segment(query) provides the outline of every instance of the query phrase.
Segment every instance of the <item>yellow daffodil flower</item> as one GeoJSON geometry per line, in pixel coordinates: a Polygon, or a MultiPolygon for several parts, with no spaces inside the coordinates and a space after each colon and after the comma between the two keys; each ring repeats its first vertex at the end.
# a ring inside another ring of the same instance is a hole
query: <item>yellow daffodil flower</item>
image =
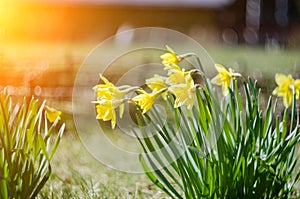
{"type": "MultiPolygon", "coordinates": [[[[153,75],[155,76],[146,80],[146,84],[151,90],[152,91],[159,91],[159,90],[167,88],[167,84],[166,83],[167,77],[165,77],[158,75],[153,75]]],[[[166,91],[162,93],[162,97],[165,101],[166,100],[167,92],[168,91],[166,91]]]]}
{"type": "Polygon", "coordinates": [[[116,118],[115,107],[113,105],[112,101],[108,100],[104,100],[97,102],[100,104],[96,105],[97,117],[95,118],[101,120],[106,121],[111,121],[111,125],[114,130],[116,123],[116,118]]]}
{"type": "Polygon", "coordinates": [[[160,90],[167,87],[166,83],[166,79],[168,78],[158,75],[154,75],[154,77],[147,79],[146,80],[146,84],[152,91],[156,90],[160,90]]]}
{"type": "Polygon", "coordinates": [[[175,70],[174,69],[169,71],[172,73],[170,73],[168,78],[166,82],[167,84],[171,86],[172,85],[181,84],[185,84],[186,80],[186,76],[190,75],[191,77],[191,75],[196,73],[201,74],[201,73],[202,72],[197,69],[193,69],[189,71],[185,71],[185,69],[175,70]]]}
{"type": "Polygon", "coordinates": [[[122,118],[124,110],[124,105],[123,102],[127,100],[122,98],[130,92],[137,89],[139,87],[133,87],[126,85],[117,87],[106,79],[103,75],[100,74],[100,77],[104,84],[100,84],[96,85],[93,89],[97,92],[97,100],[92,102],[96,104],[97,116],[96,118],[104,121],[108,121],[111,120],[112,129],[113,128],[114,128],[116,124],[116,116],[115,109],[119,107],[119,117],[122,118]]]}
{"type": "Polygon", "coordinates": [[[215,67],[218,72],[217,76],[214,77],[211,81],[213,84],[222,86],[222,92],[224,96],[227,96],[229,93],[229,89],[231,81],[235,79],[235,77],[242,76],[238,73],[235,73],[233,69],[229,68],[229,72],[223,65],[219,64],[215,64],[215,67]]]}
{"type": "Polygon", "coordinates": [[[62,112],[50,107],[46,105],[45,108],[46,116],[49,121],[49,122],[53,123],[54,121],[58,119],[59,121],[61,118],[61,114],[62,112]]]}
{"type": "Polygon", "coordinates": [[[194,104],[195,96],[195,87],[194,82],[192,78],[190,73],[188,73],[185,77],[185,83],[173,85],[174,86],[169,87],[169,91],[174,94],[176,99],[175,100],[174,108],[177,108],[183,105],[187,105],[187,108],[191,110],[194,104]]]}
{"type": "Polygon", "coordinates": [[[142,114],[146,113],[152,106],[154,103],[156,99],[160,94],[166,90],[167,89],[162,89],[158,91],[153,91],[152,93],[148,93],[141,89],[137,90],[139,91],[143,94],[140,94],[131,99],[133,100],[132,101],[138,105],[142,110],[142,114]]]}
{"type": "Polygon", "coordinates": [[[285,76],[287,75],[280,74],[276,74],[275,76],[275,80],[278,86],[274,89],[273,94],[278,96],[283,97],[283,102],[285,107],[287,108],[292,104],[293,94],[294,92],[296,95],[296,99],[299,99],[300,87],[300,79],[294,80],[291,75],[285,76]]]}
{"type": "Polygon", "coordinates": [[[99,99],[105,99],[110,100],[114,99],[118,100],[122,99],[122,98],[126,93],[121,91],[120,89],[110,82],[101,74],[100,73],[100,77],[104,84],[100,84],[96,85],[93,89],[94,89],[96,93],[97,91],[97,95],[99,99]]]}
{"type": "Polygon", "coordinates": [[[184,69],[180,70],[171,70],[171,74],[170,72],[168,79],[167,80],[167,84],[172,85],[180,84],[184,84],[186,80],[186,75],[190,72],[185,72],[184,69]]]}
{"type": "Polygon", "coordinates": [[[177,54],[168,46],[166,46],[166,47],[168,51],[168,52],[160,56],[161,60],[162,58],[162,63],[165,67],[165,69],[170,69],[168,68],[176,67],[177,69],[178,65],[177,67],[178,62],[179,62],[183,59],[179,56],[177,56],[177,54]]]}
{"type": "Polygon", "coordinates": [[[124,106],[123,101],[117,100],[111,100],[101,99],[103,100],[96,101],[93,103],[97,103],[96,108],[97,114],[96,119],[102,120],[105,121],[111,121],[111,125],[114,130],[116,123],[116,114],[115,109],[119,107],[119,115],[121,119],[124,111],[124,106]]]}

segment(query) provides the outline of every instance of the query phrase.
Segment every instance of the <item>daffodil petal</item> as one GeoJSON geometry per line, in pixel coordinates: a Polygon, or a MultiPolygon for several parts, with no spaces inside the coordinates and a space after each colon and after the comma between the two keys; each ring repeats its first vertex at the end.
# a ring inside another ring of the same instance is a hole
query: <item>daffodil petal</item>
{"type": "Polygon", "coordinates": [[[103,82],[107,85],[113,84],[109,82],[108,79],[107,79],[101,74],[99,74],[100,77],[103,82]]]}
{"type": "Polygon", "coordinates": [[[188,109],[191,109],[194,104],[194,94],[195,96],[194,82],[189,73],[185,78],[185,83],[183,84],[179,84],[173,85],[169,87],[169,91],[174,94],[176,99],[175,98],[174,108],[177,108],[181,106],[186,105],[188,109]]]}
{"type": "Polygon", "coordinates": [[[212,84],[218,85],[222,85],[222,80],[219,74],[215,76],[211,81],[212,84]]]}
{"type": "Polygon", "coordinates": [[[299,99],[300,95],[300,80],[298,79],[294,81],[294,86],[296,95],[296,99],[299,99]]]}
{"type": "Polygon", "coordinates": [[[277,95],[278,93],[278,87],[277,87],[273,90],[272,94],[274,95],[277,95]]]}
{"type": "Polygon", "coordinates": [[[294,81],[294,86],[296,90],[300,90],[300,79],[298,79],[294,81]]]}
{"type": "Polygon", "coordinates": [[[187,73],[182,71],[177,71],[179,72],[173,73],[170,75],[169,76],[169,77],[166,82],[170,85],[181,84],[185,83],[185,77],[187,73]]]}
{"type": "Polygon", "coordinates": [[[119,107],[119,117],[122,118],[124,111],[124,104],[121,104],[119,107]]]}
{"type": "Polygon", "coordinates": [[[230,72],[228,71],[227,70],[223,65],[219,64],[215,64],[215,66],[216,70],[220,73],[225,73],[223,72],[228,73],[230,72]]]}
{"type": "Polygon", "coordinates": [[[166,46],[167,50],[172,53],[175,54],[174,50],[170,47],[167,45],[166,46]]]}
{"type": "Polygon", "coordinates": [[[225,85],[222,85],[222,92],[224,96],[227,96],[229,93],[229,87],[225,85]]]}
{"type": "Polygon", "coordinates": [[[283,98],[283,102],[285,107],[288,108],[292,103],[292,95],[288,94],[286,94],[283,98]]]}
{"type": "Polygon", "coordinates": [[[284,82],[288,81],[288,77],[283,74],[278,73],[276,74],[275,75],[275,80],[278,86],[281,86],[284,82]]]}
{"type": "Polygon", "coordinates": [[[152,91],[157,90],[157,91],[163,88],[166,88],[167,87],[166,83],[166,79],[168,78],[161,76],[157,75],[153,75],[155,76],[146,80],[146,84],[152,91]]]}

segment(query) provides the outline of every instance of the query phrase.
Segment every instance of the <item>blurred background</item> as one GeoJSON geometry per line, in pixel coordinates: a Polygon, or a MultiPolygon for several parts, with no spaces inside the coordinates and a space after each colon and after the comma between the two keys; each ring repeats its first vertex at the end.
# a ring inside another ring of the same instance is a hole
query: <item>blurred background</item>
{"type": "MultiPolygon", "coordinates": [[[[84,59],[93,48],[105,39],[119,32],[134,28],[151,26],[168,28],[179,31],[193,38],[205,47],[214,60],[262,80],[261,86],[270,92],[275,86],[273,76],[277,72],[291,73],[299,77],[300,47],[300,0],[139,0],[1,0],[0,5],[0,88],[6,87],[12,96],[35,96],[42,99],[46,99],[60,108],[66,113],[71,113],[72,88],[77,71],[84,59]]],[[[182,44],[178,43],[170,44],[175,50],[182,44]]],[[[162,42],[162,48],[166,45],[162,42]]]]}
{"type": "MultiPolygon", "coordinates": [[[[300,0],[295,0],[0,0],[0,91],[5,87],[17,102],[25,96],[29,98],[33,96],[41,101],[46,99],[48,105],[63,111],[62,119],[66,124],[68,139],[63,139],[53,165],[54,176],[44,189],[45,195],[52,198],[95,198],[95,196],[84,197],[76,195],[81,188],[83,194],[93,193],[94,187],[104,190],[109,196],[100,198],[163,198],[144,175],[140,176],[120,173],[102,166],[93,158],[89,155],[75,133],[72,111],[72,91],[77,72],[87,56],[98,44],[117,33],[131,29],[142,27],[160,27],[172,29],[183,33],[196,40],[204,47],[215,62],[223,64],[236,70],[245,76],[249,75],[257,79],[264,93],[270,94],[275,87],[274,74],[278,72],[289,74],[300,79],[300,0]],[[137,195],[133,193],[143,193],[142,197],[128,197],[137,195]],[[126,196],[118,195],[125,192],[126,196]]],[[[138,143],[125,134],[107,133],[110,142],[120,148],[133,149],[138,143]]],[[[121,58],[112,64],[117,71],[108,70],[106,76],[110,77],[123,71],[124,66],[132,66],[132,59],[121,58]]],[[[166,43],[176,51],[188,53],[190,48],[178,40],[173,43],[166,43]]],[[[91,120],[88,118],[83,121],[87,124],[87,133],[98,133],[98,129],[90,128],[91,120]]],[[[163,50],[166,44],[162,37],[158,35],[163,50]]],[[[123,45],[133,42],[134,38],[127,38],[123,45]]],[[[85,114],[87,105],[83,104],[81,114],[85,114]]],[[[98,151],[105,151],[100,145],[95,144],[98,151]]],[[[136,55],[147,60],[149,55],[136,55]]],[[[87,79],[94,75],[98,74],[86,74],[87,79]]],[[[107,49],[108,54],[113,51],[112,47],[107,49]]],[[[212,65],[212,72],[211,77],[216,74],[212,65]]],[[[108,151],[110,157],[114,157],[112,153],[108,151]]],[[[84,89],[91,91],[91,86],[84,89]]],[[[158,54],[155,58],[160,62],[158,54]]],[[[110,127],[109,121],[106,127],[110,127]]]]}

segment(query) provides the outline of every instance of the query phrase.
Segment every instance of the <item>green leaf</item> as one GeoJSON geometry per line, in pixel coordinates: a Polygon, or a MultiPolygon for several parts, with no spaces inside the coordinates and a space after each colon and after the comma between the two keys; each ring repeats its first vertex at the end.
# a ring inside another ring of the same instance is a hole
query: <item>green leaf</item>
{"type": "Polygon", "coordinates": [[[49,179],[52,172],[51,166],[52,165],[48,164],[48,169],[44,176],[42,177],[40,182],[39,182],[37,187],[36,187],[34,191],[30,197],[32,199],[36,198],[39,192],[41,191],[45,184],[48,180],[49,179]]]}
{"type": "MultiPolygon", "coordinates": [[[[140,162],[142,166],[146,172],[146,174],[153,183],[157,186],[163,190],[169,195],[170,195],[173,199],[174,195],[178,198],[182,198],[183,199],[181,196],[168,181],[164,176],[160,170],[155,170],[152,172],[151,173],[151,169],[148,167],[146,162],[144,158],[140,155],[139,158],[140,162]],[[165,186],[159,182],[159,178],[163,183],[164,181],[165,186]],[[167,190],[165,187],[166,185],[168,188],[167,190]],[[171,192],[167,191],[170,190],[171,190],[171,192]],[[155,177],[158,176],[158,178],[155,177]]],[[[155,168],[154,164],[148,156],[148,161],[149,159],[151,166],[152,164],[152,169],[154,165],[154,169],[155,168]]]]}
{"type": "Polygon", "coordinates": [[[50,160],[50,158],[48,153],[46,149],[46,145],[44,139],[41,134],[38,134],[38,142],[39,146],[41,149],[43,153],[44,156],[45,154],[45,156],[49,162],[50,160]]]}
{"type": "Polygon", "coordinates": [[[7,183],[5,179],[1,179],[0,182],[0,187],[1,193],[0,191],[1,197],[1,198],[6,199],[10,198],[8,196],[8,192],[7,183]]]}
{"type": "Polygon", "coordinates": [[[207,156],[207,154],[203,152],[204,151],[200,149],[192,146],[189,146],[188,148],[191,152],[196,154],[201,157],[203,157],[203,158],[207,156]]]}
{"type": "Polygon", "coordinates": [[[51,160],[56,152],[58,146],[60,142],[61,138],[63,135],[65,127],[65,124],[63,124],[60,129],[57,136],[53,147],[52,150],[51,154],[49,158],[51,160]]]}

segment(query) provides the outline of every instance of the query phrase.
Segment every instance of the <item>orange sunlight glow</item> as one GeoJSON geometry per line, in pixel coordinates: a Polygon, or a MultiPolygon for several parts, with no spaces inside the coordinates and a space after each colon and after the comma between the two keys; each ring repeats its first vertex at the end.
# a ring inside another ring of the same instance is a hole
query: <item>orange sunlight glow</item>
{"type": "Polygon", "coordinates": [[[10,2],[1,0],[0,5],[0,23],[3,29],[4,28],[6,32],[6,36],[12,39],[20,39],[22,40],[28,37],[39,37],[39,35],[46,35],[44,36],[53,35],[58,35],[63,28],[67,14],[64,9],[64,7],[55,8],[47,6],[47,4],[40,3],[24,2],[18,1],[10,2]]]}
{"type": "Polygon", "coordinates": [[[48,74],[50,70],[62,70],[64,65],[65,51],[59,51],[59,46],[51,42],[54,40],[45,40],[48,38],[52,38],[59,37],[64,28],[68,14],[65,11],[63,6],[56,8],[50,7],[42,3],[33,3],[17,1],[0,0],[0,90],[2,90],[5,86],[11,95],[24,96],[30,96],[37,93],[33,92],[36,87],[42,85],[49,86],[49,82],[58,82],[58,80],[54,81],[53,76],[49,78],[48,74]]]}

